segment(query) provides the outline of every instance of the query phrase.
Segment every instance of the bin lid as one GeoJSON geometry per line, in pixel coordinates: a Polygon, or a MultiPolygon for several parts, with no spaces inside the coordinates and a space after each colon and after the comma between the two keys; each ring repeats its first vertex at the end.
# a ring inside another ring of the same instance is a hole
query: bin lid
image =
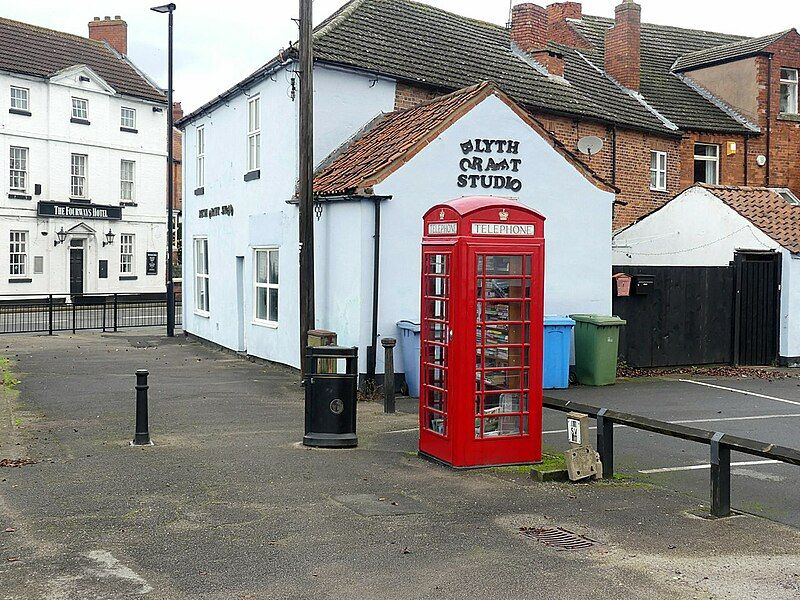
{"type": "Polygon", "coordinates": [[[397,322],[397,327],[401,329],[412,331],[418,333],[420,332],[420,324],[407,320],[402,320],[397,322]]]}
{"type": "Polygon", "coordinates": [[[544,326],[575,326],[575,321],[569,317],[554,315],[545,315],[544,320],[544,326]]]}
{"type": "Polygon", "coordinates": [[[626,324],[626,321],[616,316],[609,316],[593,314],[573,314],[569,316],[577,322],[581,322],[593,324],[599,326],[621,326],[626,324]]]}

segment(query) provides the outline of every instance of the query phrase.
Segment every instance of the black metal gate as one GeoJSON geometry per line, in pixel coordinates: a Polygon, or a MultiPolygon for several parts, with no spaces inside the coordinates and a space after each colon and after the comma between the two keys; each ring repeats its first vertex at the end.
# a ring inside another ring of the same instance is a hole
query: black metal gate
{"type": "Polygon", "coordinates": [[[781,266],[781,255],[773,252],[737,252],[734,259],[735,279],[734,334],[734,364],[751,365],[768,365],[776,361],[778,355],[781,266]]]}

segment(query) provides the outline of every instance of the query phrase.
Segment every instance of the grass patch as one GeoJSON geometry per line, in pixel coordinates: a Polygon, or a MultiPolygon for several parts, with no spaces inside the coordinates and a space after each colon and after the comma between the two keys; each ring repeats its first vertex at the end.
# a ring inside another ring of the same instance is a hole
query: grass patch
{"type": "Polygon", "coordinates": [[[563,453],[555,453],[543,452],[541,463],[533,465],[533,469],[540,471],[566,470],[566,460],[563,453]]]}
{"type": "Polygon", "coordinates": [[[0,371],[2,374],[1,381],[2,379],[2,386],[7,389],[12,390],[19,384],[19,381],[10,370],[11,366],[11,361],[6,357],[0,356],[0,371]]]}

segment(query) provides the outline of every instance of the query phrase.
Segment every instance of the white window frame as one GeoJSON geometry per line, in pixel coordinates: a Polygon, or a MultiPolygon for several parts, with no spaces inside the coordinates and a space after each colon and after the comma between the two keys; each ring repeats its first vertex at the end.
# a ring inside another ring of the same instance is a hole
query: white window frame
{"type": "Polygon", "coordinates": [[[28,276],[28,231],[16,230],[11,230],[9,238],[10,247],[9,262],[9,273],[11,278],[22,278],[28,276]]]}
{"type": "Polygon", "coordinates": [[[210,316],[209,290],[210,286],[210,281],[208,249],[208,237],[194,237],[193,242],[194,288],[194,310],[195,314],[206,317],[210,316]],[[202,246],[205,259],[205,267],[204,272],[198,259],[200,246],[202,246]],[[202,298],[205,301],[201,304],[201,295],[197,293],[200,286],[204,287],[202,298]]]}
{"type": "Polygon", "coordinates": [[[132,129],[136,129],[136,109],[122,106],[120,112],[120,126],[124,128],[132,129]]]}
{"type": "Polygon", "coordinates": [[[788,97],[786,110],[781,110],[781,114],[798,114],[798,101],[800,81],[799,73],[797,68],[782,67],[780,70],[780,84],[779,88],[780,102],[782,102],[783,96],[783,90],[785,86],[788,91],[788,97]],[[790,75],[786,78],[784,74],[790,75]]]}
{"type": "Polygon", "coordinates": [[[694,147],[693,174],[694,172],[694,163],[699,160],[715,163],[715,182],[700,182],[702,183],[706,183],[710,185],[719,185],[720,161],[720,147],[718,144],[714,144],[701,142],[695,142],[694,147]],[[696,151],[697,146],[701,146],[712,147],[716,149],[716,155],[713,157],[702,155],[698,155],[696,151]]]}
{"type": "Polygon", "coordinates": [[[204,170],[205,148],[205,133],[204,126],[197,126],[196,135],[197,152],[196,161],[196,187],[200,188],[204,187],[204,170]]]}
{"type": "Polygon", "coordinates": [[[134,276],[136,271],[135,250],[135,234],[127,233],[121,233],[119,242],[120,252],[119,272],[120,276],[134,276]]]}
{"type": "Polygon", "coordinates": [[[134,203],[136,199],[135,179],[136,173],[136,162],[129,159],[121,159],[120,164],[120,198],[121,202],[134,203]],[[126,165],[130,165],[130,174],[126,173],[126,165]]]}
{"type": "Polygon", "coordinates": [[[275,246],[267,246],[253,248],[253,280],[254,288],[253,311],[253,324],[262,325],[273,328],[277,328],[279,324],[280,314],[279,308],[280,296],[279,284],[280,278],[279,247],[275,246]],[[266,253],[267,267],[267,282],[260,282],[258,275],[258,257],[259,253],[266,253]],[[260,318],[258,315],[258,309],[259,305],[258,298],[259,289],[263,289],[267,290],[266,318],[260,318]],[[276,302],[277,304],[276,309],[278,320],[273,320],[269,318],[270,310],[269,290],[275,289],[277,296],[276,302]],[[278,266],[277,281],[273,283],[269,281],[270,277],[270,271],[269,269],[271,254],[274,253],[278,262],[278,266]]]}
{"type": "Polygon", "coordinates": [[[654,191],[667,191],[667,152],[651,150],[650,177],[650,189],[654,191]],[[655,158],[655,167],[654,165],[655,158]]]}
{"type": "Polygon", "coordinates": [[[261,131],[260,124],[260,96],[256,95],[248,100],[247,125],[247,168],[248,172],[260,169],[260,154],[261,144],[260,135],[261,131]]]}
{"type": "Polygon", "coordinates": [[[71,153],[71,166],[70,197],[83,199],[88,198],[88,155],[77,153],[71,153]],[[82,158],[82,165],[75,162],[78,158],[82,158]],[[80,186],[81,193],[76,193],[80,186]]]}
{"type": "Polygon", "coordinates": [[[12,85],[10,88],[10,108],[17,110],[21,110],[30,112],[30,89],[19,86],[12,85]],[[19,92],[21,93],[15,97],[15,92],[19,92]]]}
{"type": "Polygon", "coordinates": [[[11,192],[16,192],[25,193],[28,188],[28,181],[29,147],[10,146],[9,151],[9,188],[11,192]]]}
{"type": "Polygon", "coordinates": [[[89,100],[87,99],[76,97],[72,97],[72,118],[85,120],[89,120],[88,109],[89,100]]]}

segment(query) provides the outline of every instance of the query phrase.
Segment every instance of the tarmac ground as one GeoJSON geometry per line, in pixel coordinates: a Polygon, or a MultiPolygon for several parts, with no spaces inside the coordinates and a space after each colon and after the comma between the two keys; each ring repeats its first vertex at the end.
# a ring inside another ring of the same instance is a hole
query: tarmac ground
{"type": "MultiPolygon", "coordinates": [[[[524,468],[455,471],[417,457],[414,402],[400,401],[397,415],[384,415],[376,403],[359,403],[358,449],[321,450],[302,447],[303,402],[296,372],[282,367],[254,363],[183,338],[165,339],[158,330],[142,330],[105,334],[2,337],[0,348],[20,384],[3,386],[0,400],[0,458],[27,458],[36,462],[15,468],[0,467],[0,599],[98,599],[143,597],[172,599],[337,598],[521,598],[748,599],[800,597],[800,533],[794,526],[797,508],[786,503],[798,497],[792,467],[757,465],[740,468],[784,478],[780,481],[739,473],[734,478],[734,503],[761,502],[765,508],[723,520],[703,519],[707,488],[702,471],[671,471],[643,474],[637,471],[707,463],[706,447],[671,448],[668,442],[631,431],[617,432],[618,465],[631,476],[611,481],[578,484],[533,482],[524,468]],[[153,447],[131,447],[134,427],[134,372],[141,367],[150,370],[150,418],[153,447]],[[532,537],[532,528],[560,527],[596,542],[586,550],[556,550],[532,537]]],[[[789,404],[679,381],[637,381],[599,390],[584,388],[563,391],[576,401],[611,406],[667,419],[749,417],[724,423],[725,429],[755,437],[782,437],[789,446],[793,417],[752,419],[759,415],[800,413],[789,404]]],[[[797,399],[798,387],[736,380],[729,385],[788,400],[797,399]]],[[[546,446],[564,446],[563,416],[546,413],[546,446]]]]}

